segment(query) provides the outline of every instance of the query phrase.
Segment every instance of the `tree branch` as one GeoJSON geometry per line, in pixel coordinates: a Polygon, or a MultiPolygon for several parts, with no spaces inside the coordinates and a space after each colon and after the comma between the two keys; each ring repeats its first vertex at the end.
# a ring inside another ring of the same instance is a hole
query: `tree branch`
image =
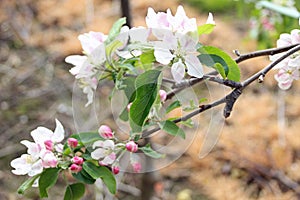
{"type": "MultiPolygon", "coordinates": [[[[276,60],[264,68],[241,83],[231,82],[229,86],[234,86],[235,88],[234,90],[223,98],[217,100],[210,104],[200,105],[198,110],[192,112],[180,118],[173,120],[173,122],[177,123],[183,121],[185,121],[205,111],[221,104],[225,103],[224,112],[223,114],[225,118],[229,117],[236,101],[242,93],[243,89],[244,89],[249,85],[256,80],[261,78],[261,76],[265,76],[268,72],[284,59],[291,55],[300,50],[300,44],[287,47],[284,48],[289,50],[276,60]]],[[[202,78],[193,78],[186,81],[183,86],[172,91],[168,93],[167,98],[171,98],[178,92],[182,90],[188,86],[198,83],[202,81],[206,78],[210,78],[210,76],[206,75],[202,78]]],[[[147,131],[142,132],[142,138],[148,137],[155,132],[161,129],[157,127],[147,131]]],[[[281,48],[271,49],[265,52],[273,53],[275,52],[279,53],[281,48]]],[[[214,79],[214,81],[225,85],[225,80],[221,81],[218,79],[214,79]]],[[[260,55],[257,53],[253,53],[253,55],[260,55]]],[[[214,71],[210,73],[215,73],[214,71]]],[[[250,57],[247,58],[250,59],[250,57]]]]}
{"type": "Polygon", "coordinates": [[[239,54],[235,49],[234,53],[239,57],[235,59],[236,63],[239,63],[246,60],[257,57],[270,55],[274,55],[276,54],[285,52],[289,50],[290,49],[295,48],[293,47],[300,45],[298,44],[294,44],[289,46],[278,48],[274,48],[263,50],[261,50],[245,54],[239,54]]]}

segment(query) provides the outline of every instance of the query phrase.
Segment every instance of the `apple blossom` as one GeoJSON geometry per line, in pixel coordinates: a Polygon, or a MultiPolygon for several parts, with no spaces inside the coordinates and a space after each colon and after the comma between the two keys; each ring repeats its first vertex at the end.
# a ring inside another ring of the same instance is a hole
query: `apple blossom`
{"type": "Polygon", "coordinates": [[[71,160],[71,162],[78,165],[82,165],[84,161],[82,157],[76,156],[74,156],[71,160]]]}
{"type": "Polygon", "coordinates": [[[45,154],[44,152],[42,156],[41,154],[42,164],[44,168],[54,168],[56,167],[58,163],[58,159],[57,158],[54,154],[54,153],[50,151],[46,151],[45,154]]]}
{"type": "Polygon", "coordinates": [[[120,167],[116,165],[115,165],[113,166],[112,167],[112,171],[114,175],[115,173],[115,175],[119,173],[120,171],[120,167]]]}
{"type": "Polygon", "coordinates": [[[74,148],[78,146],[78,140],[74,138],[68,138],[67,142],[69,146],[69,147],[74,148]]]}
{"type": "Polygon", "coordinates": [[[138,150],[138,146],[134,141],[130,141],[128,142],[127,142],[125,146],[128,151],[132,152],[136,152],[138,150]]]}
{"type": "Polygon", "coordinates": [[[91,153],[91,157],[96,160],[99,160],[99,164],[104,165],[108,165],[112,164],[115,160],[116,159],[116,155],[114,151],[115,146],[114,141],[110,140],[106,140],[104,141],[98,141],[94,142],[93,147],[93,149],[96,149],[91,153]]]}
{"type": "Polygon", "coordinates": [[[177,34],[175,35],[169,32],[165,36],[163,40],[155,43],[154,50],[154,54],[156,61],[162,64],[166,65],[172,63],[171,72],[173,77],[176,82],[180,82],[183,78],[185,74],[185,68],[187,68],[187,73],[191,76],[199,78],[203,77],[204,71],[203,73],[202,65],[197,57],[198,54],[197,49],[197,42],[194,38],[187,35],[177,34]]]}
{"type": "Polygon", "coordinates": [[[99,129],[98,128],[98,132],[102,138],[103,137],[105,139],[112,139],[114,136],[114,134],[110,127],[106,125],[101,125],[99,129]]]}
{"type": "Polygon", "coordinates": [[[22,156],[11,161],[11,166],[16,169],[11,170],[13,174],[20,175],[24,175],[28,174],[28,176],[34,176],[38,174],[42,173],[43,169],[42,160],[37,157],[34,156],[29,154],[20,155],[22,156]]]}
{"type": "Polygon", "coordinates": [[[47,140],[44,142],[46,149],[47,150],[52,151],[54,146],[53,142],[51,140],[47,140]]]}
{"type": "MultiPolygon", "coordinates": [[[[286,58],[278,64],[272,69],[279,69],[278,73],[274,76],[275,79],[278,83],[278,85],[281,89],[285,90],[290,88],[294,80],[298,80],[300,75],[299,76],[300,64],[300,56],[299,52],[298,52],[286,58]]],[[[289,45],[298,44],[300,43],[300,30],[296,29],[293,29],[290,34],[285,33],[281,34],[278,40],[277,41],[277,47],[284,47],[289,45]]],[[[270,61],[274,61],[279,58],[284,54],[282,53],[276,55],[270,56],[270,61]]]]}
{"type": "Polygon", "coordinates": [[[281,69],[280,69],[276,75],[274,77],[277,82],[278,80],[278,85],[281,89],[285,90],[290,88],[294,80],[298,80],[300,75],[299,73],[299,69],[290,67],[285,67],[281,69]]]}
{"type": "Polygon", "coordinates": [[[71,166],[69,168],[72,173],[77,173],[81,171],[82,170],[82,166],[78,165],[73,163],[72,165],[71,163],[71,166]]]}
{"type": "Polygon", "coordinates": [[[173,32],[177,32],[183,34],[185,34],[189,32],[196,32],[197,30],[197,26],[196,19],[194,18],[188,18],[182,6],[180,6],[182,5],[178,6],[177,10],[174,16],[172,14],[170,10],[168,9],[166,13],[162,12],[155,13],[155,12],[152,8],[148,8],[148,12],[146,18],[146,23],[148,27],[152,29],[153,33],[158,39],[162,39],[165,33],[160,31],[163,29],[167,29],[173,32]]]}
{"type": "Polygon", "coordinates": [[[167,92],[164,90],[159,90],[160,101],[163,102],[166,100],[167,96],[167,92]]]}
{"type": "Polygon", "coordinates": [[[132,162],[131,164],[133,168],[134,172],[139,173],[141,171],[142,167],[141,163],[137,162],[132,162]]]}

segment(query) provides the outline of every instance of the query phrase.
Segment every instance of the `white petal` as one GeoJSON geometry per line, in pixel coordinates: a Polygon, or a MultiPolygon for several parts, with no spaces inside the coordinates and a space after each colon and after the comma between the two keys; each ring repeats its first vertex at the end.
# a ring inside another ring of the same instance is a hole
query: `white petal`
{"type": "Polygon", "coordinates": [[[155,47],[154,50],[154,55],[156,59],[156,61],[162,64],[166,65],[170,63],[170,62],[174,57],[174,55],[169,51],[171,50],[163,48],[155,47]]]}
{"type": "Polygon", "coordinates": [[[72,64],[76,66],[81,66],[87,59],[87,57],[85,56],[76,55],[72,55],[70,56],[69,56],[65,58],[65,62],[72,64]]]}
{"type": "Polygon", "coordinates": [[[35,129],[36,130],[31,131],[31,135],[34,140],[36,144],[38,144],[42,146],[44,146],[44,141],[49,140],[51,140],[51,138],[53,134],[53,133],[50,129],[43,127],[39,127],[35,129]]]}
{"type": "Polygon", "coordinates": [[[91,153],[91,157],[96,160],[100,160],[99,159],[104,157],[108,155],[106,155],[106,150],[101,148],[99,148],[97,149],[91,153]]]}
{"type": "Polygon", "coordinates": [[[31,155],[26,154],[22,154],[24,155],[20,155],[22,156],[11,161],[10,165],[14,168],[16,168],[11,172],[17,175],[23,175],[27,174],[30,170],[31,169],[31,165],[27,163],[27,157],[31,155]]]}
{"type": "Polygon", "coordinates": [[[292,67],[298,67],[299,69],[300,65],[300,56],[298,56],[294,58],[289,60],[288,65],[292,67]]]}
{"type": "Polygon", "coordinates": [[[182,63],[180,59],[179,61],[173,64],[171,68],[171,72],[173,77],[176,82],[180,82],[183,78],[185,74],[185,67],[183,63],[182,63]]]}
{"type": "Polygon", "coordinates": [[[204,74],[202,65],[197,57],[193,55],[188,55],[184,57],[185,59],[185,63],[187,67],[187,73],[191,76],[193,76],[199,78],[203,77],[203,73],[204,74]]]}
{"type": "Polygon", "coordinates": [[[103,147],[103,141],[99,140],[99,141],[94,142],[92,148],[95,149],[97,147],[103,147]]]}
{"type": "Polygon", "coordinates": [[[208,18],[207,19],[206,24],[211,24],[215,25],[215,21],[214,21],[212,13],[209,12],[208,18]]]}
{"type": "Polygon", "coordinates": [[[93,101],[94,97],[94,93],[92,89],[90,88],[92,87],[87,86],[83,88],[83,94],[84,92],[87,96],[88,101],[85,105],[85,107],[89,106],[93,101]]]}
{"type": "Polygon", "coordinates": [[[28,141],[29,140],[24,140],[20,142],[20,143],[24,145],[28,148],[27,153],[35,157],[36,156],[39,154],[40,150],[38,147],[38,145],[36,143],[28,141]]]}
{"type": "Polygon", "coordinates": [[[28,174],[30,176],[34,176],[38,174],[42,173],[43,169],[42,162],[43,161],[39,160],[33,164],[31,168],[31,172],[30,170],[28,174]]]}
{"type": "Polygon", "coordinates": [[[112,149],[114,148],[114,142],[111,140],[105,140],[103,143],[103,148],[112,149]]]}
{"type": "Polygon", "coordinates": [[[113,153],[109,155],[104,158],[101,162],[105,165],[109,165],[113,163],[115,161],[116,157],[115,153],[113,153]]]}
{"type": "Polygon", "coordinates": [[[56,123],[56,127],[53,135],[51,139],[52,139],[53,142],[57,143],[61,142],[64,138],[65,131],[64,130],[63,126],[59,120],[55,119],[56,123]]]}

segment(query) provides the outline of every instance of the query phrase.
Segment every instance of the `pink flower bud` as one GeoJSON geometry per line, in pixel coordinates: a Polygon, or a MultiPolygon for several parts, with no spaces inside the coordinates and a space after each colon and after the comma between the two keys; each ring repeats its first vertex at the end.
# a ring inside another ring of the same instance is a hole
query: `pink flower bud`
{"type": "Polygon", "coordinates": [[[81,171],[82,170],[82,166],[76,164],[72,164],[69,168],[70,169],[72,173],[77,173],[81,171]]]}
{"type": "Polygon", "coordinates": [[[133,162],[135,163],[132,163],[132,165],[134,172],[139,173],[141,171],[142,167],[141,163],[137,162],[133,162]]]}
{"type": "Polygon", "coordinates": [[[119,166],[112,166],[112,171],[114,175],[115,173],[115,175],[119,173],[120,171],[120,170],[119,166]]]}
{"type": "Polygon", "coordinates": [[[166,99],[167,98],[167,94],[165,90],[159,90],[159,94],[161,102],[164,102],[166,99]]]}
{"type": "Polygon", "coordinates": [[[136,152],[138,150],[138,146],[134,141],[130,141],[128,142],[127,142],[125,146],[128,151],[132,152],[136,152]]]}
{"type": "Polygon", "coordinates": [[[57,157],[53,154],[54,153],[50,151],[46,151],[44,155],[42,155],[42,164],[44,168],[55,168],[57,166],[58,162],[57,157]]]}
{"type": "Polygon", "coordinates": [[[128,104],[127,107],[127,111],[129,112],[132,105],[132,102],[128,104]]]}
{"type": "Polygon", "coordinates": [[[82,157],[76,156],[71,159],[72,163],[79,165],[82,165],[84,161],[82,157]]]}
{"type": "Polygon", "coordinates": [[[74,138],[68,138],[67,143],[68,141],[68,145],[72,148],[73,148],[77,147],[78,143],[78,140],[74,138]]]}
{"type": "Polygon", "coordinates": [[[45,147],[48,151],[52,151],[53,149],[54,144],[53,143],[51,140],[46,140],[45,142],[44,140],[45,147]]]}
{"type": "Polygon", "coordinates": [[[101,137],[105,138],[106,139],[112,139],[114,136],[114,134],[109,126],[106,125],[102,125],[98,130],[99,133],[101,137]]]}

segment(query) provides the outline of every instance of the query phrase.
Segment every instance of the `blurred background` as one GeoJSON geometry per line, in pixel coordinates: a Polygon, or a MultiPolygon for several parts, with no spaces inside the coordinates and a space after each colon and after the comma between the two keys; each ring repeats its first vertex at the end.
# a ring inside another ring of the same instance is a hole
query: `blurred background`
{"type": "MultiPolygon", "coordinates": [[[[10,161],[25,152],[25,148],[19,142],[24,139],[30,139],[30,131],[41,125],[53,129],[55,125],[53,120],[57,118],[64,124],[67,134],[76,133],[72,110],[72,94],[74,79],[68,70],[72,67],[64,62],[65,56],[81,53],[81,47],[77,36],[87,31],[99,31],[107,34],[113,22],[121,16],[120,4],[119,0],[1,0],[0,5],[0,147],[0,199],[39,199],[37,190],[33,189],[21,196],[16,193],[17,188],[26,177],[16,176],[11,173],[10,161]]],[[[211,153],[203,159],[199,159],[198,154],[203,136],[199,135],[181,158],[169,166],[157,172],[154,184],[147,185],[154,193],[153,199],[203,200],[210,199],[300,199],[300,193],[300,91],[300,85],[297,81],[288,92],[279,91],[272,72],[267,75],[264,84],[255,83],[247,89],[237,102],[231,117],[227,119],[218,143],[211,153]]],[[[174,0],[170,1],[152,0],[135,0],[130,2],[131,10],[132,26],[145,25],[145,18],[148,7],[152,7],[157,11],[164,11],[169,7],[174,14],[178,5],[184,5],[188,17],[195,17],[199,25],[205,23],[208,12],[212,12],[217,25],[213,33],[200,38],[201,43],[219,47],[234,57],[233,50],[237,49],[242,53],[276,46],[276,40],[281,32],[288,32],[299,27],[298,20],[283,9],[274,11],[274,5],[280,5],[291,10],[300,10],[300,2],[289,0],[275,0],[270,4],[248,0],[216,0],[212,1],[202,0],[174,0]]],[[[116,195],[120,199],[135,199],[144,188],[142,175],[127,176],[125,183],[131,188],[123,189],[116,195]]],[[[240,66],[244,79],[268,64],[268,58],[264,57],[243,62],[240,66]]],[[[50,190],[50,199],[63,199],[64,184],[60,180],[59,187],[50,190]]],[[[95,187],[91,186],[87,189],[85,199],[95,199],[95,187]]]]}

